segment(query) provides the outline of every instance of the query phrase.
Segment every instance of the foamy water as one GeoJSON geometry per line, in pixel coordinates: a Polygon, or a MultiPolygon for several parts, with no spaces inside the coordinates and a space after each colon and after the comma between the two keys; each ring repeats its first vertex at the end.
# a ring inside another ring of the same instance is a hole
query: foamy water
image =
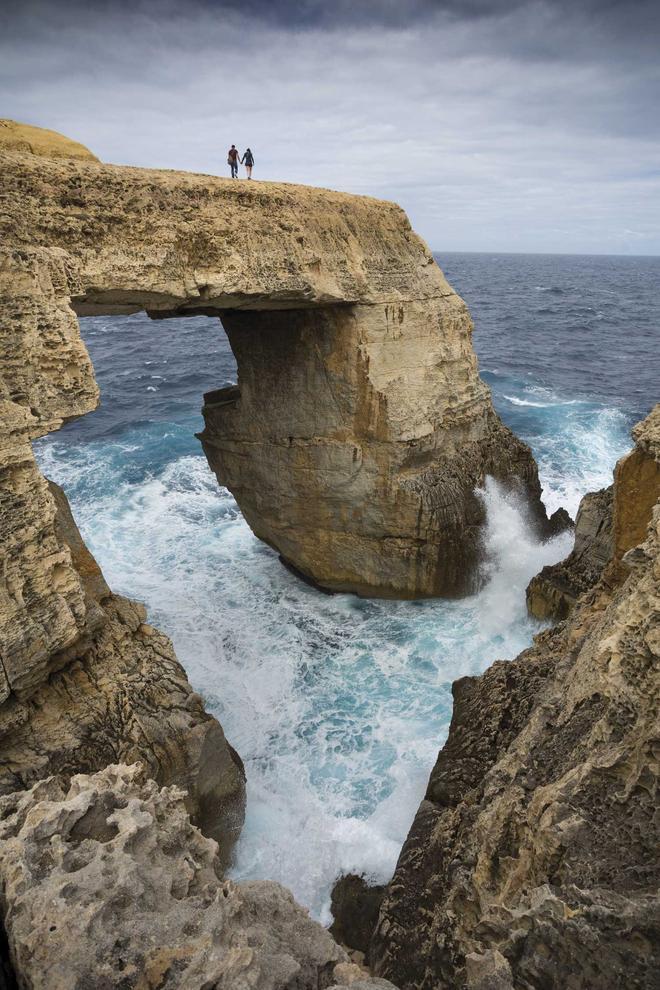
{"type": "MultiPolygon", "coordinates": [[[[499,658],[510,658],[528,645],[539,626],[525,615],[524,589],[530,577],[545,564],[565,556],[571,543],[567,535],[541,546],[531,535],[519,506],[489,481],[485,490],[490,578],[479,594],[459,602],[389,602],[323,595],[296,580],[249,531],[231,495],[218,487],[195,440],[202,392],[232,382],[236,367],[217,321],[202,318],[151,323],[143,316],[83,320],[83,328],[102,390],[102,409],[37,445],[44,472],[64,485],[81,529],[113,589],[146,602],[152,622],[171,634],[178,656],[246,763],[249,807],[233,870],[235,877],[269,877],[285,883],[321,920],[328,921],[329,890],[338,873],[352,869],[383,881],[390,875],[449,725],[453,679],[478,673],[499,658]]],[[[657,294],[645,291],[647,261],[637,266],[587,259],[453,258],[465,283],[448,274],[466,294],[477,323],[475,343],[502,420],[533,447],[550,512],[562,504],[574,515],[582,494],[609,484],[616,459],[629,447],[629,427],[655,400],[652,366],[657,294]],[[629,324],[633,295],[640,326],[629,324]],[[631,377],[628,359],[634,353],[640,365],[631,377]],[[556,287],[560,292],[536,292],[535,285],[556,287]]]]}
{"type": "MultiPolygon", "coordinates": [[[[391,873],[451,717],[451,681],[481,671],[495,659],[511,657],[527,646],[538,626],[526,616],[524,592],[528,581],[543,565],[564,557],[571,547],[570,535],[540,545],[531,535],[520,506],[490,479],[483,494],[487,509],[486,545],[492,574],[480,594],[458,602],[387,602],[321,595],[283,570],[275,554],[252,536],[229,492],[218,488],[202,456],[182,456],[139,485],[128,482],[94,500],[73,501],[75,514],[112,587],[148,603],[151,620],[171,634],[180,660],[245,761],[248,778],[248,815],[232,875],[239,878],[266,877],[282,881],[322,920],[328,923],[330,886],[341,871],[357,871],[383,882],[391,873]]],[[[104,467],[97,453],[67,465],[53,442],[40,455],[44,469],[71,490],[81,483],[80,473],[89,472],[97,485],[104,467]]],[[[131,444],[112,448],[114,458],[139,454],[131,444]]]]}

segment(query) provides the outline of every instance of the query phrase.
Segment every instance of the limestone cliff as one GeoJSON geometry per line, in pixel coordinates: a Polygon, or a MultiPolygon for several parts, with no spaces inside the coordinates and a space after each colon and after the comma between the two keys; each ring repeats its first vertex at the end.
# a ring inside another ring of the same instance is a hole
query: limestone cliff
{"type": "Polygon", "coordinates": [[[469,314],[398,206],[369,199],[281,184],[233,182],[211,177],[18,155],[0,150],[3,305],[8,317],[1,325],[7,397],[20,406],[27,433],[35,436],[94,406],[97,397],[92,371],[80,339],[75,314],[131,312],[143,308],[152,316],[206,313],[222,318],[238,363],[239,387],[207,395],[202,442],[212,468],[235,495],[251,528],[299,571],[327,588],[394,597],[463,594],[477,583],[484,510],[473,489],[489,474],[525,490],[539,528],[547,525],[532,453],[501,424],[477,370],[469,314]]]}
{"type": "MultiPolygon", "coordinates": [[[[74,609],[60,599],[69,592],[81,618],[78,625],[72,620],[72,637],[57,653],[44,652],[44,666],[6,662],[12,659],[10,632],[21,629],[14,621],[9,621],[1,655],[11,678],[11,693],[0,708],[0,793],[12,792],[54,772],[68,774],[98,770],[110,763],[141,761],[155,780],[185,787],[187,808],[201,828],[218,842],[225,863],[242,826],[245,800],[244,771],[239,757],[225,739],[220,724],[205,711],[200,697],[193,692],[166,636],[147,624],[144,606],[112,594],[76,526],[63,491],[51,482],[46,489],[55,507],[52,529],[42,519],[56,561],[51,572],[52,557],[38,560],[39,546],[31,546],[38,563],[27,583],[55,581],[58,568],[66,574],[52,595],[67,617],[74,609]]],[[[24,586],[21,593],[31,619],[37,620],[24,586]]]]}
{"type": "Polygon", "coordinates": [[[372,944],[372,956],[377,972],[394,980],[402,988],[494,990],[570,987],[582,990],[624,990],[656,987],[660,963],[660,914],[657,803],[657,761],[660,630],[660,502],[648,519],[648,479],[656,476],[649,459],[658,459],[659,406],[635,431],[636,450],[617,466],[614,503],[622,561],[606,570],[597,586],[583,595],[567,621],[537,636],[533,647],[511,662],[497,662],[479,678],[465,678],[453,684],[454,710],[450,731],[386,892],[372,944]],[[646,516],[646,535],[638,521],[646,516]]]}
{"type": "Polygon", "coordinates": [[[660,496],[660,416],[657,409],[633,430],[635,448],[621,459],[615,468],[613,485],[608,489],[585,495],[581,502],[576,520],[574,549],[567,559],[545,568],[532,579],[527,589],[527,602],[530,613],[540,619],[563,619],[567,616],[581,594],[595,584],[609,564],[609,579],[613,581],[623,555],[643,540],[655,505],[660,496]]]}
{"type": "Polygon", "coordinates": [[[156,990],[318,990],[350,984],[356,990],[395,990],[389,982],[374,980],[350,963],[344,950],[294,902],[292,895],[276,883],[266,881],[237,884],[221,879],[216,844],[190,825],[182,791],[175,787],[161,789],[137,766],[111,766],[92,776],[78,775],[68,781],[52,776],[27,791],[0,798],[0,898],[10,961],[20,987],[32,990],[156,990]]]}
{"type": "Polygon", "coordinates": [[[144,607],[113,595],[79,535],[63,493],[45,481],[35,462],[30,441],[97,406],[98,389],[69,299],[70,263],[64,251],[8,247],[6,238],[0,251],[0,653],[0,793],[7,793],[53,772],[94,771],[117,759],[142,760],[158,781],[186,786],[190,811],[202,827],[221,842],[225,857],[241,827],[244,799],[244,775],[239,759],[225,740],[220,725],[205,712],[174,655],[168,639],[147,625],[144,607]]]}

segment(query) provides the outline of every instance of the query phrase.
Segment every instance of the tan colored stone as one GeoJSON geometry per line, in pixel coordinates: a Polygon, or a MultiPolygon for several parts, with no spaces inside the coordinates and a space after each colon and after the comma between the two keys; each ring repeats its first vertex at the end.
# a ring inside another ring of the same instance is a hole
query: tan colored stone
{"type": "Polygon", "coordinates": [[[0,876],[5,923],[12,963],[21,987],[33,990],[72,990],[88,986],[100,990],[208,990],[211,986],[228,990],[300,990],[331,985],[335,964],[347,962],[346,954],[282,886],[268,881],[237,884],[222,879],[216,844],[191,825],[182,793],[177,787],[160,788],[137,766],[115,765],[91,776],[76,775],[69,782],[55,776],[39,782],[29,791],[0,797],[0,876]]]}
{"type": "Polygon", "coordinates": [[[0,149],[52,158],[79,159],[95,161],[99,160],[83,145],[74,141],[55,131],[17,122],[9,119],[0,119],[0,149]]]}
{"type": "Polygon", "coordinates": [[[627,551],[643,542],[653,509],[660,495],[660,404],[643,421],[634,428],[635,449],[617,463],[614,476],[615,496],[614,533],[615,557],[620,560],[627,551]]]}
{"type": "Polygon", "coordinates": [[[220,481],[233,491],[250,526],[299,572],[328,588],[395,597],[464,594],[478,584],[484,510],[474,491],[488,472],[526,492],[540,527],[546,523],[535,464],[528,448],[505,429],[494,412],[488,389],[478,375],[467,308],[447,283],[425,244],[412,232],[405,214],[394,204],[317,189],[270,183],[238,183],[220,178],[0,154],[0,172],[9,208],[0,220],[0,232],[11,259],[10,282],[23,285],[6,337],[13,358],[5,372],[10,393],[37,416],[33,431],[55,429],[59,420],[90,408],[96,400],[93,376],[79,338],[72,309],[79,314],[146,311],[155,316],[207,313],[222,317],[238,362],[239,390],[207,400],[203,446],[220,481]],[[47,365],[39,345],[56,328],[60,343],[49,344],[47,365]]]}

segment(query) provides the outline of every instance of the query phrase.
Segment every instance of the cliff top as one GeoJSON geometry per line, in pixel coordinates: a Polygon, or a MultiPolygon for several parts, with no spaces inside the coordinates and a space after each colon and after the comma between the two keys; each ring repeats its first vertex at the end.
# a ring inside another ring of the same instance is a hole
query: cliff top
{"type": "Polygon", "coordinates": [[[28,153],[42,157],[52,158],[79,159],[91,161],[98,161],[97,157],[83,145],[55,131],[17,122],[9,119],[0,119],[0,149],[23,153],[28,153]]]}
{"type": "MultiPolygon", "coordinates": [[[[172,169],[104,163],[83,145],[55,131],[0,118],[0,155],[6,153],[39,158],[76,160],[96,166],[95,176],[104,174],[167,188],[185,185],[190,191],[210,182],[219,184],[225,195],[233,195],[245,202],[263,201],[270,196],[278,200],[284,195],[304,206],[314,205],[316,200],[323,199],[336,205],[364,203],[396,211],[410,228],[408,219],[401,207],[391,201],[364,195],[342,192],[323,187],[278,181],[261,180],[249,183],[218,174],[172,169]]],[[[56,181],[73,173],[49,172],[56,181]]],[[[218,149],[218,164],[221,168],[225,155],[218,149]]]]}

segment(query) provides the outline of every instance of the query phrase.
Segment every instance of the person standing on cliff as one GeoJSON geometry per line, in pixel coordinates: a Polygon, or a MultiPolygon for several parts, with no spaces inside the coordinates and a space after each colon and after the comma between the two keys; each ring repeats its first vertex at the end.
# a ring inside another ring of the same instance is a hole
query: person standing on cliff
{"type": "Polygon", "coordinates": [[[241,159],[241,163],[245,165],[248,181],[252,176],[252,170],[254,163],[254,157],[249,147],[248,147],[245,152],[241,159]]]}
{"type": "Polygon", "coordinates": [[[232,178],[237,178],[238,174],[239,154],[234,144],[233,143],[228,153],[228,164],[230,165],[232,178]]]}

